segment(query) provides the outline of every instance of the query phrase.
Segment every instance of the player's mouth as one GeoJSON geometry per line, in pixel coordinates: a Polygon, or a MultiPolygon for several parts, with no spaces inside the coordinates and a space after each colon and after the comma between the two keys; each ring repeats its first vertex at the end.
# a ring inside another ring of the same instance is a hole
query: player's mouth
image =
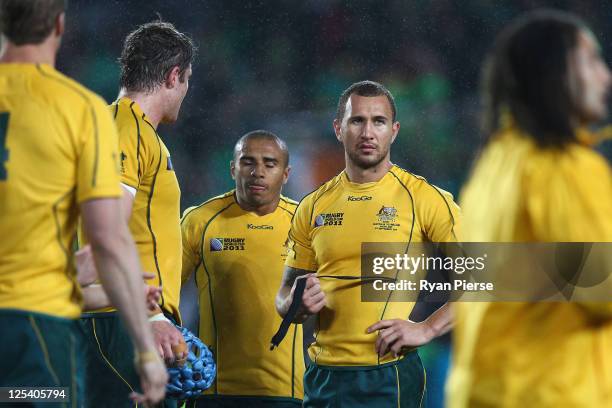
{"type": "Polygon", "coordinates": [[[250,192],[255,193],[259,193],[263,192],[267,190],[267,186],[260,184],[248,184],[247,187],[250,192]]]}
{"type": "Polygon", "coordinates": [[[370,154],[376,151],[377,149],[376,145],[368,143],[363,143],[358,145],[358,150],[362,153],[366,154],[370,154]]]}

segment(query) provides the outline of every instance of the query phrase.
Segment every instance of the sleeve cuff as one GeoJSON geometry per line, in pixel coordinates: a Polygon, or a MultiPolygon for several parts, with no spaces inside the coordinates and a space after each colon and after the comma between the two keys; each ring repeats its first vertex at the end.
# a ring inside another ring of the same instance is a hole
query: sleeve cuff
{"type": "Polygon", "coordinates": [[[137,189],[133,187],[122,182],[123,183],[120,183],[123,188],[133,196],[131,197],[135,197],[135,196],[137,192],[137,189]]]}
{"type": "Polygon", "coordinates": [[[311,271],[315,272],[318,268],[317,266],[311,263],[307,262],[301,261],[287,257],[286,262],[285,260],[285,265],[289,267],[299,269],[311,271]]]}

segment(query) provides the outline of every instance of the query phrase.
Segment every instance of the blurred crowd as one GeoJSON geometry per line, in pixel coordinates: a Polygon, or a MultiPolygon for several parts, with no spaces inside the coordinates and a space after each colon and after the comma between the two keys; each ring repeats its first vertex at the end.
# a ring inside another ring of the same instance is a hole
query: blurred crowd
{"type": "MultiPolygon", "coordinates": [[[[233,188],[229,172],[233,144],[243,134],[251,130],[263,128],[274,132],[286,140],[290,148],[293,171],[284,194],[297,200],[342,169],[343,152],[333,133],[332,124],[339,94],[353,82],[366,79],[383,82],[396,97],[401,130],[392,150],[392,161],[457,195],[483,139],[479,129],[479,74],[484,57],[495,34],[508,22],[524,10],[547,6],[574,11],[585,19],[600,40],[604,56],[610,58],[612,52],[612,2],[589,0],[558,1],[406,0],[311,0],[300,2],[285,0],[202,0],[178,1],[156,0],[71,0],[67,17],[68,33],[59,57],[58,68],[100,94],[110,103],[117,97],[119,69],[116,62],[125,36],[138,24],[161,18],[191,35],[199,46],[199,53],[187,97],[176,125],[160,127],[160,133],[171,152],[182,192],[182,209],[233,188]]],[[[448,361],[448,348],[435,342],[423,352],[428,370],[443,372],[448,361]]],[[[428,375],[429,406],[436,406],[444,376],[428,375]]]]}
{"type": "Polygon", "coordinates": [[[604,53],[610,50],[612,3],[595,1],[476,1],[424,0],[354,1],[316,0],[300,2],[278,0],[244,1],[84,0],[72,0],[68,16],[68,32],[60,55],[59,68],[112,101],[117,96],[118,68],[116,62],[124,36],[137,25],[160,17],[175,24],[179,30],[190,33],[199,45],[199,54],[189,92],[177,125],[161,128],[160,132],[171,151],[183,193],[182,209],[231,188],[228,166],[233,143],[247,131],[259,128],[269,129],[287,140],[292,154],[293,175],[284,193],[297,200],[341,169],[342,150],[335,139],[331,125],[339,93],[353,82],[367,78],[384,83],[396,97],[401,128],[400,136],[393,147],[392,160],[456,195],[469,169],[469,164],[480,144],[478,120],[478,80],[481,63],[495,33],[508,21],[525,9],[542,6],[556,6],[575,11],[586,19],[602,42],[604,53]]]}

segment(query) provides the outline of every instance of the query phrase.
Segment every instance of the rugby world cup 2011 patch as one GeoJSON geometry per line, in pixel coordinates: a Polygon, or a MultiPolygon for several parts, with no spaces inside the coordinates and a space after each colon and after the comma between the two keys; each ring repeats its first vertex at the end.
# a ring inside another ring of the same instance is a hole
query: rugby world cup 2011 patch
{"type": "Polygon", "coordinates": [[[229,251],[238,251],[246,249],[246,238],[210,238],[210,252],[229,251]]]}

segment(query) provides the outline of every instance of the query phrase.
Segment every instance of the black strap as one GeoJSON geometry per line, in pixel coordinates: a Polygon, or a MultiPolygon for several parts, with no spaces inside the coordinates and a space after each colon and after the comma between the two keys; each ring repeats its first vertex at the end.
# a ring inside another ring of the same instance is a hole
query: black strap
{"type": "MultiPolygon", "coordinates": [[[[270,350],[272,350],[280,344],[286,335],[291,324],[295,319],[297,313],[300,307],[307,279],[303,278],[297,280],[297,281],[291,304],[277,331],[274,335],[271,340],[270,350]]],[[[325,278],[343,280],[360,280],[360,284],[378,280],[394,282],[397,280],[389,277],[383,277],[369,276],[365,277],[359,276],[340,276],[322,275],[317,278],[325,278]]]]}
{"type": "Polygon", "coordinates": [[[307,279],[298,279],[296,285],[291,304],[276,333],[271,340],[270,350],[272,350],[280,344],[286,335],[291,324],[295,318],[298,310],[301,305],[301,300],[304,292],[307,279]]]}

